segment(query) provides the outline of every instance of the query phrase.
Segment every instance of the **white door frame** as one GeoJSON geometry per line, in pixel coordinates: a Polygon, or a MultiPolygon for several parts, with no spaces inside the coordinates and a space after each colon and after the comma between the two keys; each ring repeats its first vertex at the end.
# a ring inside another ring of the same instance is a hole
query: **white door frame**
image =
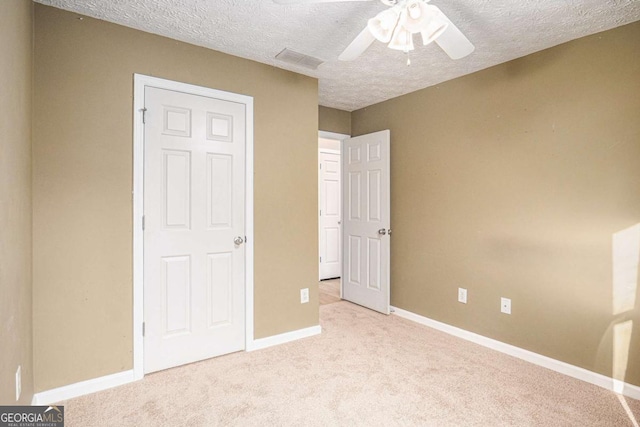
{"type": "Polygon", "coordinates": [[[319,131],[318,133],[318,137],[320,138],[331,139],[335,140],[342,141],[346,139],[351,138],[351,136],[346,134],[337,133],[325,131],[319,131]]]}
{"type": "Polygon", "coordinates": [[[254,170],[253,159],[254,138],[253,105],[253,97],[208,88],[134,73],[133,144],[133,369],[134,379],[144,378],[144,360],[143,356],[144,346],[143,330],[144,310],[144,237],[143,233],[144,195],[144,136],[143,115],[145,96],[145,87],[152,87],[203,96],[221,99],[246,105],[246,178],[245,214],[246,226],[245,303],[245,352],[254,348],[254,266],[253,177],[254,170]]]}

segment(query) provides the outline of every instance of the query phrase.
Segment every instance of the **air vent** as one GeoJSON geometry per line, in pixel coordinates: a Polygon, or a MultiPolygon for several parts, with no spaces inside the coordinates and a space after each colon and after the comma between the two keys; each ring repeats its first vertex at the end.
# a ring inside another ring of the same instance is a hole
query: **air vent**
{"type": "Polygon", "coordinates": [[[315,70],[320,65],[325,61],[310,56],[299,53],[286,48],[280,52],[275,58],[282,61],[295,65],[301,66],[306,68],[315,70]]]}

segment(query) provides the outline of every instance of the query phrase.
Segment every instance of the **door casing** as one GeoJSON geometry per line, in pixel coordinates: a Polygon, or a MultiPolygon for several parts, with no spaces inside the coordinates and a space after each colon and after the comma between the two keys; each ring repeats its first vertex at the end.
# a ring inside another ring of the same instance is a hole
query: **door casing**
{"type": "Polygon", "coordinates": [[[254,239],[253,175],[254,171],[253,162],[254,133],[253,114],[253,97],[223,91],[134,73],[133,144],[133,307],[133,369],[134,379],[141,379],[144,375],[144,341],[143,336],[144,302],[143,288],[144,282],[144,240],[143,229],[144,201],[144,128],[143,121],[145,94],[145,87],[153,87],[226,100],[246,104],[246,108],[245,197],[246,239],[245,256],[245,352],[254,348],[254,239]]]}

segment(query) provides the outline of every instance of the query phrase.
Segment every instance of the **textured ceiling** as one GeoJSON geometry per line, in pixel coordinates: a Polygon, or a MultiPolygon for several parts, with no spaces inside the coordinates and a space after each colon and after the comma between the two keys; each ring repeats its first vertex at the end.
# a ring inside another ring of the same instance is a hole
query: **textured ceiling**
{"type": "Polygon", "coordinates": [[[411,66],[407,67],[404,53],[388,49],[377,41],[354,62],[341,62],[336,59],[342,51],[365,26],[368,19],[386,7],[377,0],[297,5],[279,5],[270,0],[35,0],[40,3],[246,58],[319,78],[319,104],[350,111],[433,85],[581,37],[640,20],[640,0],[431,0],[454,22],[477,48],[470,56],[456,61],[450,59],[435,43],[426,46],[416,43],[416,50],[411,53],[411,66]],[[326,61],[316,71],[280,62],[274,58],[285,47],[326,61]]]}

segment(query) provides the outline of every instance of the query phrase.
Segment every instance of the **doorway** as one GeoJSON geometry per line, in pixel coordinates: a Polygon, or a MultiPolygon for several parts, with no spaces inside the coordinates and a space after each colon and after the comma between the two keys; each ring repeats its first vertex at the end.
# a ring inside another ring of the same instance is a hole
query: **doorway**
{"type": "MultiPolygon", "coordinates": [[[[341,194],[339,204],[340,216],[336,227],[340,242],[336,251],[340,253],[340,298],[386,314],[390,313],[390,248],[391,242],[390,191],[390,130],[385,130],[340,140],[340,177],[336,186],[341,194]]],[[[333,226],[321,217],[327,205],[325,188],[328,180],[322,172],[326,156],[320,147],[319,152],[319,219],[321,264],[330,238],[328,230],[333,226]]],[[[320,282],[319,291],[321,304],[335,302],[336,290],[330,287],[331,282],[338,285],[330,275],[323,275],[322,263],[320,269],[320,279],[332,279],[331,281],[320,282]]],[[[320,143],[335,145],[328,149],[335,149],[338,141],[324,141],[321,134],[320,143]]]]}
{"type": "Polygon", "coordinates": [[[322,305],[340,301],[341,297],[342,253],[342,195],[341,162],[341,145],[343,140],[349,138],[349,135],[337,134],[320,131],[318,141],[318,206],[319,242],[319,301],[322,305]]]}
{"type": "Polygon", "coordinates": [[[319,153],[319,249],[320,256],[319,261],[319,279],[323,280],[339,278],[341,274],[341,193],[340,158],[340,151],[320,148],[319,153]]]}

